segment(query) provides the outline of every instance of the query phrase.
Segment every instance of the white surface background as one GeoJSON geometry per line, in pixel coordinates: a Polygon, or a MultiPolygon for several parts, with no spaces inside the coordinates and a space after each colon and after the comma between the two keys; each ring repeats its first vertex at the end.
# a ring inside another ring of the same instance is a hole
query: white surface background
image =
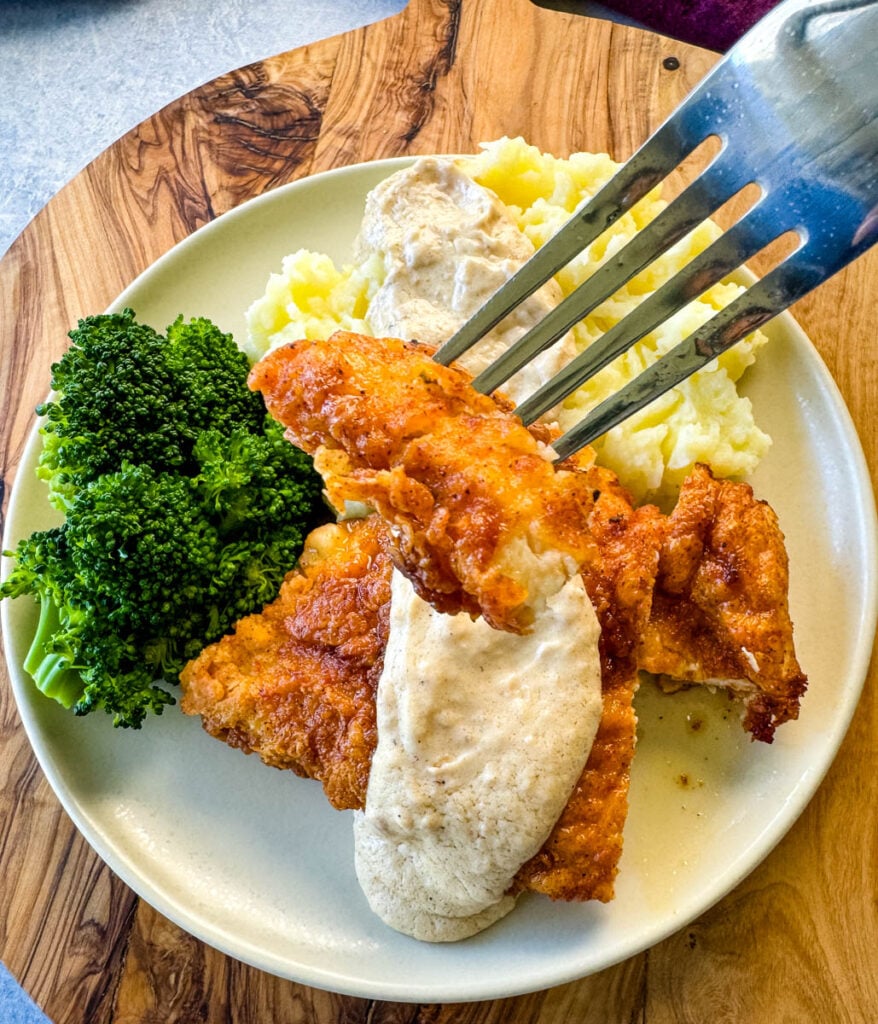
{"type": "MultiPolygon", "coordinates": [[[[407,6],[404,0],[111,0],[0,0],[0,257],[30,220],[68,180],[124,133],[174,99],[218,75],[257,60],[394,15],[407,6]]],[[[582,0],[540,0],[545,6],[609,17],[605,7],[582,0]]]]}

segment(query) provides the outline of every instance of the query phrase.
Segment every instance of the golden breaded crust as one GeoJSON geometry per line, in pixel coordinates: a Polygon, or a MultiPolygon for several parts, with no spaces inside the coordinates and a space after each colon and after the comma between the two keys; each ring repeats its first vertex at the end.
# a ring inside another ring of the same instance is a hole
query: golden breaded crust
{"type": "Polygon", "coordinates": [[[640,637],[639,663],[647,671],[683,682],[726,684],[745,705],[744,727],[756,738],[770,743],[777,725],[796,718],[807,680],[796,659],[788,601],[788,558],[776,515],[767,503],[756,499],[749,485],[715,479],[706,466],[697,466],[683,485],[678,503],[669,518],[649,620],[640,637]]]}
{"type": "MultiPolygon", "coordinates": [[[[288,577],[277,599],[260,614],[242,619],[235,632],[207,648],[187,666],[181,677],[184,713],[201,715],[205,730],[248,753],[256,752],[266,763],[320,780],[331,803],[339,809],[364,808],[372,755],[376,745],[375,694],[386,642],[392,565],[386,547],[386,526],[378,515],[344,524],[321,526],[309,536],[300,569],[288,577]]],[[[634,744],[635,719],[631,703],[637,673],[631,659],[620,659],[602,643],[603,714],[592,752],[565,812],[540,853],[521,871],[515,885],[565,899],[611,899],[627,806],[628,771],[634,744]]],[[[607,583],[605,592],[610,600],[615,588],[607,583]]]]}
{"type": "Polygon", "coordinates": [[[611,899],[621,847],[636,723],[633,702],[639,669],[672,674],[687,681],[711,680],[716,672],[737,674],[735,692],[745,700],[745,728],[769,741],[777,724],[796,715],[805,680],[795,658],[787,601],[788,575],[783,539],[773,512],[746,485],[715,480],[704,466],[691,475],[670,517],[650,505],[635,509],[613,473],[590,464],[586,453],[555,467],[542,456],[545,430],[528,431],[510,414],[507,403],[474,393],[466,373],[436,365],[423,345],[337,334],[328,342],[301,342],[272,353],[254,368],[251,380],[295,441],[314,454],[334,501],[366,500],[381,514],[351,524],[323,527],[310,536],[302,564],[286,581],[278,600],[206,651],[183,672],[184,712],[201,715],[209,732],[274,764],[320,780],[335,807],[362,808],[375,744],[375,695],[386,641],[392,564],[400,566],[424,598],[443,611],[481,612],[496,627],[525,630],[534,610],[530,555],[560,551],[567,561],[561,573],[581,572],[601,626],[602,718],[588,761],[562,815],[538,854],[520,869],[514,886],[561,899],[611,899]],[[517,576],[516,561],[529,563],[517,576]]]}
{"type": "MultiPolygon", "coordinates": [[[[374,720],[375,695],[386,638],[391,566],[386,541],[386,524],[375,516],[343,525],[322,527],[309,537],[300,570],[289,577],[277,600],[188,665],[183,675],[184,712],[202,715],[206,730],[233,745],[258,752],[265,761],[321,780],[335,807],[364,807],[371,758],[377,739],[374,720]]],[[[688,580],[703,570],[712,579],[709,543],[698,552],[687,538],[694,532],[705,535],[717,514],[732,531],[736,516],[746,523],[754,501],[745,485],[734,484],[721,505],[693,500],[709,479],[695,481],[672,532],[670,519],[651,506],[634,509],[612,474],[592,465],[583,471],[593,489],[594,506],[587,525],[599,551],[582,572],[586,587],[600,621],[603,714],[589,758],[566,807],[538,854],[519,870],[514,887],[568,900],[611,900],[622,842],[636,723],[633,702],[639,668],[655,667],[656,652],[673,650],[683,665],[703,656],[706,666],[715,666],[718,655],[704,655],[721,644],[707,619],[697,629],[683,630],[691,599],[664,591],[655,581],[688,580]],[[675,575],[677,558],[687,571],[675,575]]],[[[744,583],[744,591],[771,588],[759,575],[766,566],[750,565],[743,572],[757,574],[744,583]]],[[[784,634],[784,650],[792,650],[792,634],[784,634]]],[[[777,545],[768,518],[769,545],[777,545]]]]}
{"type": "Polygon", "coordinates": [[[632,675],[626,666],[616,666],[611,675],[607,675],[608,663],[604,661],[602,717],[584,770],[562,813],[539,852],[521,867],[515,878],[515,891],[535,891],[554,899],[570,901],[598,900],[604,902],[612,900],[623,843],[624,824],[627,817],[630,768],[635,746],[636,724],[633,699],[636,688],[636,672],[632,675]]]}
{"type": "Polygon", "coordinates": [[[250,385],[263,393],[270,412],[286,426],[291,440],[314,456],[332,502],[339,509],[349,500],[368,503],[392,525],[394,560],[421,596],[441,611],[480,614],[495,628],[525,632],[547,597],[556,592],[595,551],[585,523],[592,506],[591,488],[579,474],[554,467],[540,441],[502,403],[474,391],[465,370],[435,364],[429,347],[393,339],[377,339],[339,332],[326,341],[298,342],[271,352],[253,368],[250,385]]]}
{"type": "Polygon", "coordinates": [[[636,510],[612,473],[592,465],[585,470],[596,500],[588,525],[596,541],[599,555],[584,567],[583,578],[601,627],[600,652],[603,703],[602,716],[585,768],[563,812],[539,853],[522,867],[516,877],[515,887],[539,892],[554,899],[611,901],[623,843],[623,828],[627,817],[630,768],[635,749],[636,719],[633,702],[638,680],[637,641],[648,615],[664,532],[664,517],[651,505],[636,510]]]}
{"type": "Polygon", "coordinates": [[[387,639],[391,565],[384,526],[376,517],[353,525],[331,524],[317,528],[308,538],[299,568],[288,576],[277,599],[260,613],[241,619],[233,633],[205,649],[181,674],[183,712],[201,715],[204,728],[214,736],[248,753],[255,751],[265,763],[322,781],[328,800],[338,809],[363,807],[372,755],[376,744],[375,695],[387,639]]]}

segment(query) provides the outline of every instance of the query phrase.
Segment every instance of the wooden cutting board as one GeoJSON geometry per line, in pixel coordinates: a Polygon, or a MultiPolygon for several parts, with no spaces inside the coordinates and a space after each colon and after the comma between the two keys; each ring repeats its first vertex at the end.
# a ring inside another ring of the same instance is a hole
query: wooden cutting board
{"type": "MultiPolygon", "coordinates": [[[[586,149],[626,158],[717,59],[716,55],[628,27],[538,8],[527,0],[412,0],[402,13],[383,22],[262,61],[220,77],[176,101],[119,140],[65,187],[32,222],[0,263],[0,454],[4,491],[8,493],[39,398],[77,317],[103,310],[138,273],[187,234],[247,199],[300,177],[344,164],[402,154],[473,151],[481,140],[517,134],[560,156],[586,149]]],[[[875,836],[878,830],[873,769],[878,751],[878,708],[872,671],[857,718],[827,779],[798,824],[759,869],[703,917],[650,951],[592,977],[544,993],[470,1006],[406,1007],[332,995],[273,978],[223,956],[164,920],[113,876],[75,831],[35,764],[4,675],[0,684],[0,957],[57,1024],[92,1022],[350,1021],[669,1022],[866,1021],[878,1016],[875,836]]],[[[851,409],[874,473],[878,435],[870,401],[878,392],[874,344],[878,314],[868,286],[876,284],[878,249],[798,306],[794,312],[825,358],[851,409]]]]}

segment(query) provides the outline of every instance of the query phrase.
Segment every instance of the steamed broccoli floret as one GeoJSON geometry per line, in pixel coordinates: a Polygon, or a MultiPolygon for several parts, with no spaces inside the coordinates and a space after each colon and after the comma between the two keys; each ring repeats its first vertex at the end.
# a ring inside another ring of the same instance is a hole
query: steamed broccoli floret
{"type": "Polygon", "coordinates": [[[202,613],[222,549],[220,534],[203,510],[190,478],[168,473],[156,474],[148,465],[125,465],[117,472],[104,474],[81,489],[70,506],[65,524],[67,552],[75,574],[75,582],[65,590],[71,604],[98,609],[110,625],[120,622],[137,634],[169,634],[199,632],[202,613]]]}
{"type": "Polygon", "coordinates": [[[157,683],[155,668],[141,659],[135,636],[121,632],[118,621],[110,628],[105,608],[83,594],[70,553],[70,536],[66,525],[22,539],[15,551],[16,565],[2,588],[2,596],[14,597],[30,594],[40,601],[40,618],[24,666],[42,692],[78,714],[84,714],[100,703],[115,716],[116,723],[138,727],[148,712],[160,713],[165,705],[174,702],[174,697],[157,683]]]}
{"type": "Polygon", "coordinates": [[[49,482],[51,503],[65,512],[77,488],[96,476],[119,468],[124,461],[149,463],[156,471],[175,470],[188,474],[194,472],[193,448],[203,429],[259,431],[265,414],[263,399],[246,387],[249,363],[229,337],[207,320],[177,321],[168,329],[167,339],[147,325],[137,323],[130,308],[121,313],[87,317],[70,334],[72,345],[52,369],[52,386],[57,395],[36,409],[43,417],[44,445],[37,474],[49,482]]]}
{"type": "Polygon", "coordinates": [[[194,482],[201,501],[217,524],[227,548],[230,563],[234,553],[238,582],[230,580],[229,588],[247,595],[248,605],[258,598],[261,604],[273,599],[290,567],[295,564],[304,542],[304,526],[310,527],[318,520],[314,514],[305,522],[300,514],[303,507],[317,508],[325,519],[325,513],[319,501],[321,482],[311,467],[311,459],[286,440],[281,425],[266,414],[263,433],[250,435],[239,430],[227,437],[216,431],[205,431],[196,446],[195,456],[200,468],[194,482]]]}
{"type": "Polygon", "coordinates": [[[263,399],[247,388],[248,363],[231,340],[206,320],[176,321],[168,330],[168,339],[140,324],[129,309],[122,314],[87,318],[71,335],[75,345],[54,368],[53,385],[60,394],[45,406],[45,446],[38,473],[48,480],[54,501],[67,515],[63,525],[22,540],[14,552],[15,568],[0,589],[0,597],[35,596],[41,603],[40,621],[25,666],[41,690],[81,715],[102,707],[118,725],[139,727],[149,712],[159,713],[175,699],[165,686],[204,647],[276,596],[283,578],[296,564],[306,532],[321,518],[320,481],[307,456],[284,439],[281,427],[266,414],[263,399]]]}

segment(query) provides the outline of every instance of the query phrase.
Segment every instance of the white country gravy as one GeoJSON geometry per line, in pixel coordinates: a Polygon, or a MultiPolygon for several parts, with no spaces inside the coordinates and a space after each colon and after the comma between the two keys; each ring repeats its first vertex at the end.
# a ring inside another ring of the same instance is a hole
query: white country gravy
{"type": "MultiPolygon", "coordinates": [[[[472,180],[450,160],[425,157],[379,184],[368,196],[355,254],[359,261],[378,253],[383,259],[385,277],[369,306],[367,317],[375,335],[417,340],[439,347],[534,253],[534,247],[495,194],[472,180]]],[[[562,300],[560,287],[551,279],[458,361],[475,376],[562,300]]],[[[568,334],[516,374],[502,389],[515,402],[524,398],[557,372],[576,355],[573,338],[568,334]]]]}
{"type": "MultiPolygon", "coordinates": [[[[354,816],[357,876],[373,910],[391,927],[425,941],[452,941],[474,934],[508,913],[515,901],[507,892],[518,868],[538,851],[557,820],[588,757],[601,712],[598,624],[579,575],[552,599],[530,635],[522,637],[491,629],[481,620],[439,614],[417,597],[407,579],[394,571],[388,644],[377,696],[378,744],[372,763],[365,811],[354,816]]],[[[378,186],[369,195],[357,247],[359,260],[379,254],[384,264],[384,279],[368,308],[373,333],[441,345],[534,250],[495,195],[470,179],[449,160],[423,158],[378,186]]],[[[460,361],[475,375],[561,299],[555,282],[548,283],[460,361]]],[[[572,340],[566,337],[503,387],[514,401],[532,392],[573,356],[572,340]]]]}
{"type": "Polygon", "coordinates": [[[518,636],[500,632],[466,615],[440,615],[416,596],[408,579],[393,572],[389,641],[378,689],[378,744],[372,761],[365,811],[354,816],[357,876],[373,910],[391,927],[425,941],[452,941],[474,934],[508,912],[515,901],[506,893],[518,868],[539,850],[564,807],[586,761],[601,715],[601,684],[597,644],[600,626],[578,574],[551,601],[530,635],[518,636]]]}

